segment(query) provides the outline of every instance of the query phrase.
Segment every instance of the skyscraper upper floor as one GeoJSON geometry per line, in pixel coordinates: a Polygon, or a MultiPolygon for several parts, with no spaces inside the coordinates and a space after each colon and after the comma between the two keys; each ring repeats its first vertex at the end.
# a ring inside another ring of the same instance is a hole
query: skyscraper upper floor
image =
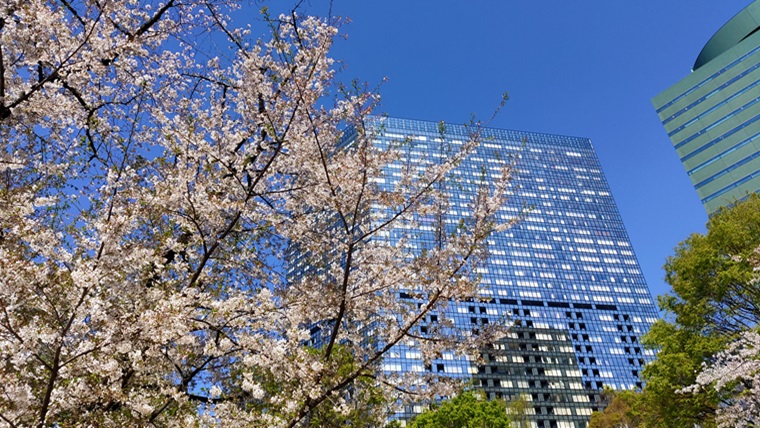
{"type": "Polygon", "coordinates": [[[721,27],[705,45],[695,62],[692,73],[655,97],[653,101],[656,111],[708,214],[760,189],[760,31],[760,1],[755,1],[721,27]]]}

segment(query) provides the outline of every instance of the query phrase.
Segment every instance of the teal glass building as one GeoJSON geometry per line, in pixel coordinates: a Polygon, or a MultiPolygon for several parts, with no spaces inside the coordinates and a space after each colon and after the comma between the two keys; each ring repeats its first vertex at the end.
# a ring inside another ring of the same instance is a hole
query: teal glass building
{"type": "Polygon", "coordinates": [[[755,1],[730,20],[714,34],[701,51],[693,67],[692,73],[654,98],[653,104],[708,214],[760,190],[760,31],[760,1],[755,1]]]}
{"type": "MultiPolygon", "coordinates": [[[[655,358],[652,352],[643,348],[639,341],[658,315],[621,218],[590,140],[584,138],[496,129],[484,129],[481,146],[455,169],[452,179],[456,184],[446,188],[454,202],[446,214],[446,225],[467,224],[469,203],[476,196],[477,186],[500,174],[501,158],[518,158],[513,197],[499,215],[506,221],[524,211],[524,219],[515,226],[492,237],[489,243],[490,260],[478,271],[481,279],[480,294],[470,301],[449,306],[447,316],[460,329],[477,330],[481,325],[510,319],[519,322],[504,339],[483,350],[485,365],[445,353],[426,367],[412,344],[397,345],[383,362],[383,369],[390,372],[433,372],[471,380],[493,398],[515,399],[521,396],[528,400],[531,426],[541,428],[584,428],[593,410],[601,410],[600,391],[606,386],[616,389],[634,389],[641,386],[639,374],[645,364],[655,358]]],[[[405,144],[404,156],[387,167],[381,185],[392,189],[397,172],[416,164],[432,161],[467,141],[471,133],[466,127],[446,124],[443,136],[436,122],[377,117],[375,144],[378,149],[405,144]]],[[[421,250],[436,243],[432,217],[428,228],[422,221],[413,246],[421,250]]],[[[391,245],[400,238],[410,239],[407,231],[389,232],[386,238],[391,245]]],[[[412,407],[401,417],[406,418],[422,410],[412,407]]],[[[399,299],[415,299],[401,291],[399,299]]],[[[431,316],[424,323],[436,323],[431,316]]]]}

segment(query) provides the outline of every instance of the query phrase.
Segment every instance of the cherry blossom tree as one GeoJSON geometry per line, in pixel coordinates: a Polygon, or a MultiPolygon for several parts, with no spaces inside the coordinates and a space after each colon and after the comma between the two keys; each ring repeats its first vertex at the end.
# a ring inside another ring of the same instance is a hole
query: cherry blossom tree
{"type": "MultiPolygon", "coordinates": [[[[703,369],[696,378],[695,384],[682,390],[683,394],[697,391],[702,388],[714,388],[722,397],[725,403],[717,409],[717,422],[719,427],[740,427],[755,426],[760,417],[760,335],[754,328],[740,333],[738,339],[732,342],[722,351],[714,355],[708,363],[703,364],[703,369]]],[[[747,287],[757,287],[760,280],[760,246],[748,257],[734,256],[735,261],[749,263],[756,277],[747,283],[747,287]]]]}
{"type": "Polygon", "coordinates": [[[703,370],[698,376],[694,386],[684,389],[684,394],[704,387],[713,388],[724,397],[725,404],[717,409],[717,419],[718,427],[741,427],[754,426],[760,415],[760,335],[753,331],[749,331],[742,334],[738,340],[729,345],[727,349],[715,355],[710,364],[705,366],[703,370]]]}
{"type": "Polygon", "coordinates": [[[231,26],[238,5],[228,0],[4,0],[0,14],[0,272],[0,426],[299,426],[348,418],[362,408],[361,417],[381,421],[388,415],[382,404],[449,392],[426,379],[432,374],[389,375],[381,370],[382,357],[397,343],[414,344],[428,362],[446,348],[473,355],[504,330],[494,323],[475,334],[450,329],[444,316],[439,327],[422,336],[417,326],[431,312],[444,313],[447,305],[477,294],[476,267],[487,257],[486,237],[509,226],[494,220],[506,196],[512,167],[505,163],[501,179],[483,187],[471,203],[472,221],[429,252],[413,252],[404,240],[393,246],[377,236],[445,205],[448,194],[438,183],[478,146],[478,126],[472,126],[472,139],[444,161],[410,168],[392,189],[377,187],[387,164],[401,159],[398,151],[372,148],[377,127],[368,117],[379,98],[376,93],[338,86],[329,49],[338,30],[333,21],[289,13],[256,21],[269,35],[257,40],[249,28],[231,26]],[[312,267],[286,280],[284,271],[292,257],[312,267]],[[314,324],[324,329],[326,341],[320,349],[307,346],[314,324]],[[399,289],[414,293],[415,304],[399,300],[399,289]]]}

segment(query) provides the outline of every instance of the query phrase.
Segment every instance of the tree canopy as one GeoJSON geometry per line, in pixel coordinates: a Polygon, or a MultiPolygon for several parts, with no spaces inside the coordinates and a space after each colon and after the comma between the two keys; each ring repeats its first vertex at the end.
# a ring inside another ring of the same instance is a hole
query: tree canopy
{"type": "Polygon", "coordinates": [[[487,400],[469,391],[466,391],[453,398],[433,406],[428,410],[412,419],[407,426],[411,428],[510,428],[510,420],[507,410],[507,404],[501,400],[487,400]]]}
{"type": "Polygon", "coordinates": [[[276,16],[265,9],[251,26],[236,25],[240,4],[225,0],[111,1],[89,0],[7,0],[0,9],[0,267],[0,418],[6,426],[242,426],[291,427],[355,417],[382,421],[388,414],[384,405],[405,399],[452,394],[451,384],[435,382],[433,373],[394,375],[381,369],[384,356],[399,342],[416,349],[427,363],[444,349],[472,355],[504,331],[496,322],[469,336],[443,326],[424,337],[414,334],[421,320],[477,293],[477,268],[487,255],[485,244],[490,235],[509,226],[496,216],[505,202],[510,166],[469,202],[473,220],[435,248],[420,254],[408,244],[417,220],[446,205],[447,194],[436,185],[479,145],[478,126],[473,126],[471,138],[444,160],[407,167],[391,187],[380,187],[389,163],[401,159],[399,149],[377,150],[372,146],[377,130],[369,116],[380,96],[360,85],[340,86],[329,50],[340,23],[330,17],[305,17],[298,8],[276,16]],[[307,346],[313,325],[322,327],[326,343],[318,351],[307,346]],[[399,230],[400,244],[393,246],[382,238],[390,229],[399,230]],[[415,304],[399,300],[399,290],[414,291],[415,304]]]}
{"type": "Polygon", "coordinates": [[[758,251],[760,244],[760,197],[750,194],[746,200],[720,210],[709,219],[706,234],[693,234],[678,246],[665,265],[666,280],[672,287],[672,293],[659,298],[660,307],[665,313],[665,319],[656,322],[644,339],[645,344],[658,350],[657,359],[646,367],[642,374],[647,383],[642,393],[628,400],[629,405],[641,416],[644,426],[657,427],[728,426],[737,426],[742,420],[735,417],[737,412],[751,417],[745,391],[753,390],[755,370],[736,370],[729,376],[724,369],[736,363],[734,356],[744,355],[748,364],[758,358],[752,335],[760,318],[760,293],[757,286],[759,264],[758,251]]]}
{"type": "Polygon", "coordinates": [[[753,194],[747,200],[721,210],[709,218],[706,234],[693,234],[676,248],[675,255],[670,257],[665,265],[666,280],[673,290],[673,294],[660,297],[660,305],[664,311],[675,316],[674,322],[684,328],[710,335],[730,336],[755,326],[760,320],[760,292],[754,282],[756,275],[753,261],[757,259],[756,251],[760,243],[760,203],[758,196],[753,194]]]}
{"type": "Polygon", "coordinates": [[[637,428],[644,425],[640,424],[633,408],[638,397],[635,392],[629,391],[614,391],[609,389],[605,389],[602,395],[606,405],[605,409],[601,412],[594,412],[587,428],[637,428]]]}

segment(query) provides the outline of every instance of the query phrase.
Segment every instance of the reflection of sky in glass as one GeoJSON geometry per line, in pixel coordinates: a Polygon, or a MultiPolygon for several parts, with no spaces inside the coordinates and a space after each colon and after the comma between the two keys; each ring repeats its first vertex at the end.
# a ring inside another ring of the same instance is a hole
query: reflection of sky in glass
{"type": "MultiPolygon", "coordinates": [[[[477,271],[481,278],[480,299],[451,306],[445,316],[453,319],[459,328],[469,330],[510,317],[538,336],[549,330],[570,338],[566,350],[573,352],[582,383],[592,389],[608,386],[618,389],[631,389],[637,386],[641,366],[654,357],[639,344],[639,339],[657,317],[657,313],[599,162],[589,139],[544,134],[488,129],[483,134],[483,144],[458,167],[452,178],[444,184],[451,197],[444,221],[447,227],[467,222],[470,203],[479,185],[497,177],[503,164],[500,159],[517,158],[517,174],[513,184],[515,194],[498,216],[505,222],[522,213],[524,217],[516,226],[489,239],[490,260],[477,271]]],[[[443,145],[460,146],[470,135],[464,127],[447,125],[443,143],[436,123],[387,118],[375,143],[381,148],[404,141],[406,157],[386,169],[381,186],[392,187],[399,171],[420,162],[434,162],[443,145]]],[[[426,368],[412,347],[402,345],[396,347],[384,364],[385,370],[422,372],[427,370],[457,377],[471,377],[479,369],[464,359],[445,354],[426,368]]],[[[394,244],[402,235],[409,240],[408,246],[419,252],[435,243],[435,217],[417,216],[418,229],[411,233],[402,228],[390,231],[385,238],[394,244]]],[[[542,375],[552,368],[536,364],[542,375]]],[[[540,382],[530,390],[541,390],[540,382]]],[[[504,379],[517,379],[512,374],[504,379]]]]}

